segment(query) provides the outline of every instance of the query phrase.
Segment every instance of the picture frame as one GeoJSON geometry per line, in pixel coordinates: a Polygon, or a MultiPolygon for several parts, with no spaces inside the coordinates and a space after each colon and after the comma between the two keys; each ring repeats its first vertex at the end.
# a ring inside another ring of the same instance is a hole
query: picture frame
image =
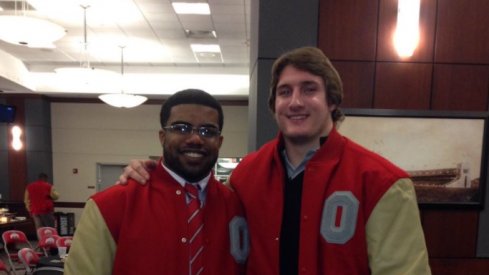
{"type": "Polygon", "coordinates": [[[343,109],[346,119],[337,126],[340,133],[370,150],[375,152],[407,171],[413,181],[419,206],[426,207],[452,206],[457,207],[482,208],[484,203],[485,190],[488,180],[488,141],[489,137],[488,128],[489,112],[453,112],[431,111],[374,109],[343,109]]]}

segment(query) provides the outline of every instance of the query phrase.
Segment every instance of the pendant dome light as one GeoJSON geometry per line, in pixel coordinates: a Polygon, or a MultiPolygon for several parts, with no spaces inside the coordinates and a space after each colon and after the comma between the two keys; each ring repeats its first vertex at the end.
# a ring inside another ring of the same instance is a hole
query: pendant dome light
{"type": "MultiPolygon", "coordinates": [[[[121,93],[104,94],[99,96],[99,99],[111,106],[121,108],[121,107],[126,108],[132,108],[140,105],[146,101],[147,97],[132,94],[124,93],[123,88],[121,88],[121,93]]],[[[121,83],[124,83],[124,46],[120,46],[121,50],[121,77],[122,79],[121,83]]]]}
{"type": "Polygon", "coordinates": [[[14,15],[0,15],[0,26],[4,26],[0,30],[0,39],[11,44],[25,46],[32,48],[55,48],[54,42],[62,38],[65,34],[64,28],[56,24],[44,19],[28,16],[27,15],[27,4],[25,0],[21,2],[21,9],[17,11],[17,1],[15,1],[15,8],[14,15]]]}

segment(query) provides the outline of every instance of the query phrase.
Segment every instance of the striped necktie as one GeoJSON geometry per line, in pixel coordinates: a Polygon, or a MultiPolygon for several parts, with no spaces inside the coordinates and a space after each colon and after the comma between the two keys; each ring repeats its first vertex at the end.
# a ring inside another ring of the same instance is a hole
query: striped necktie
{"type": "Polygon", "coordinates": [[[204,247],[203,234],[203,214],[200,207],[200,201],[198,195],[198,190],[196,186],[187,183],[185,185],[185,189],[190,199],[188,206],[188,231],[190,239],[189,240],[190,257],[189,264],[190,275],[197,275],[202,273],[204,268],[203,251],[204,247]]]}

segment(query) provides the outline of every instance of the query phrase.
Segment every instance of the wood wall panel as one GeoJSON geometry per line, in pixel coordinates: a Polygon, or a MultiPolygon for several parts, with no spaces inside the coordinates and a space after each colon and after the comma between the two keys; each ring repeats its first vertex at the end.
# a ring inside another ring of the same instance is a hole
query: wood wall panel
{"type": "Polygon", "coordinates": [[[438,0],[438,13],[436,37],[435,62],[440,63],[460,63],[489,64],[489,1],[485,0],[472,0],[468,1],[454,0],[438,0]]]}
{"type": "Polygon", "coordinates": [[[420,40],[417,48],[411,57],[403,59],[399,57],[394,47],[393,38],[397,22],[398,0],[380,0],[379,15],[378,48],[378,53],[377,60],[382,61],[393,61],[408,60],[411,62],[432,62],[433,58],[435,29],[436,13],[436,0],[425,0],[421,1],[420,12],[420,20],[419,24],[420,28],[420,40]]]}
{"type": "Polygon", "coordinates": [[[375,64],[372,62],[343,62],[339,61],[333,63],[335,67],[338,71],[342,79],[344,87],[344,99],[341,106],[347,108],[372,108],[373,96],[374,72],[375,64]]]}
{"type": "MultiPolygon", "coordinates": [[[[8,135],[9,135],[8,160],[10,195],[10,201],[23,201],[27,178],[27,167],[26,152],[25,148],[26,144],[25,139],[25,132],[20,136],[25,147],[18,151],[13,150],[10,145],[12,138],[9,126],[8,135]]],[[[24,129],[25,123],[24,98],[20,97],[12,97],[7,99],[8,104],[16,106],[16,112],[15,125],[17,125],[24,129]]]]}
{"type": "MultiPolygon", "coordinates": [[[[368,79],[364,78],[370,71],[362,72],[361,65],[356,61],[371,61],[375,66],[372,78],[374,82],[373,103],[371,108],[379,108],[468,111],[483,111],[488,109],[489,101],[489,74],[486,69],[489,64],[489,0],[423,0],[420,15],[421,41],[412,58],[400,60],[391,46],[392,36],[396,21],[396,0],[356,1],[350,0],[344,1],[320,0],[318,45],[333,61],[342,76],[345,86],[345,98],[343,106],[350,107],[366,107],[369,95],[366,87],[370,85],[368,79]],[[372,34],[376,35],[376,52],[370,40],[372,34]],[[371,28],[374,20],[378,21],[375,31],[371,28]],[[366,32],[358,36],[357,31],[366,32]]],[[[421,209],[422,221],[434,275],[468,274],[472,275],[489,274],[489,259],[476,259],[476,247],[480,209],[463,210],[450,208],[437,210],[429,209],[421,209]]]]}
{"type": "MultiPolygon", "coordinates": [[[[26,155],[25,150],[15,151],[13,149],[9,149],[8,156],[10,191],[9,197],[11,201],[23,201],[27,178],[27,172],[26,155]]],[[[9,147],[10,145],[10,139],[9,141],[9,147]]]]}
{"type": "Polygon", "coordinates": [[[430,263],[431,269],[433,275],[458,275],[462,274],[467,275],[487,275],[489,272],[489,259],[430,259],[430,263]]]}
{"type": "Polygon", "coordinates": [[[433,93],[432,108],[436,110],[467,111],[485,111],[488,109],[489,83],[489,66],[463,65],[441,64],[434,67],[433,93]]]}
{"type": "Polygon", "coordinates": [[[430,95],[432,72],[432,64],[396,63],[377,63],[375,84],[374,101],[374,108],[391,109],[407,109],[428,110],[430,106],[430,95]]]}
{"type": "Polygon", "coordinates": [[[319,12],[318,45],[330,59],[343,60],[343,59],[352,60],[362,60],[373,61],[375,58],[377,27],[377,18],[378,0],[374,1],[370,0],[344,0],[340,1],[334,0],[321,0],[319,7],[319,12]]]}
{"type": "Polygon", "coordinates": [[[476,256],[476,238],[478,231],[478,211],[472,210],[458,210],[454,209],[434,210],[423,209],[421,213],[423,228],[430,258],[472,258],[476,256]]]}

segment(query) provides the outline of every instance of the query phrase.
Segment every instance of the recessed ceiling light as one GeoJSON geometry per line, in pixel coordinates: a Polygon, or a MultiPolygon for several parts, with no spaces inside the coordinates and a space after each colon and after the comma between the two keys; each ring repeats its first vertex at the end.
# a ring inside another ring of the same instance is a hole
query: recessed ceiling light
{"type": "Polygon", "coordinates": [[[219,45],[215,44],[191,44],[192,51],[195,52],[204,52],[219,53],[221,52],[220,47],[219,45]]]}
{"type": "Polygon", "coordinates": [[[216,31],[212,30],[192,30],[186,29],[185,31],[186,35],[188,38],[203,39],[213,39],[217,38],[217,36],[216,31]]]}
{"type": "Polygon", "coordinates": [[[209,15],[210,13],[210,9],[208,3],[195,3],[177,2],[173,2],[172,4],[174,9],[177,14],[190,14],[209,15]]]}

